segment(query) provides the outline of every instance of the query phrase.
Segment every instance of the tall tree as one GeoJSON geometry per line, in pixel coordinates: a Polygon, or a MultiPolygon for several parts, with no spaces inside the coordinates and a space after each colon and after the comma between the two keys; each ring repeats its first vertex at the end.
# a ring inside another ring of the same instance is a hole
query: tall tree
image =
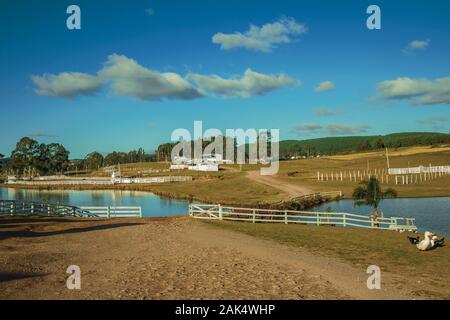
{"type": "Polygon", "coordinates": [[[70,152],[62,145],[57,143],[52,143],[48,145],[47,144],[51,172],[55,173],[57,172],[61,172],[61,173],[67,169],[69,165],[69,156],[70,152]]]}
{"type": "Polygon", "coordinates": [[[104,158],[99,152],[93,152],[89,154],[88,154],[84,160],[85,168],[87,169],[94,170],[98,169],[103,166],[104,158]]]}
{"type": "Polygon", "coordinates": [[[378,210],[379,204],[383,199],[390,198],[397,198],[397,193],[395,189],[389,188],[384,191],[382,190],[379,181],[373,176],[368,179],[360,182],[358,187],[355,188],[352,195],[354,202],[354,204],[358,206],[362,205],[366,205],[370,206],[374,208],[374,220],[378,226],[378,210]]]}
{"type": "Polygon", "coordinates": [[[4,155],[0,153],[0,171],[2,171],[4,166],[3,161],[4,161],[3,157],[4,159],[4,155]]]}
{"type": "Polygon", "coordinates": [[[36,141],[28,137],[24,137],[16,144],[16,148],[12,151],[11,156],[11,167],[16,170],[20,173],[23,174],[25,170],[30,170],[31,168],[35,168],[36,160],[39,156],[40,152],[39,147],[39,143],[36,141]]]}

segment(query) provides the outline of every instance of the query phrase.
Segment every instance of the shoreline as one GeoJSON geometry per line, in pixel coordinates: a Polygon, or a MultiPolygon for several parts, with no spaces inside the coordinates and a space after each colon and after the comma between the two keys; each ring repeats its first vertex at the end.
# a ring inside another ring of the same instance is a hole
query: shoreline
{"type": "MultiPolygon", "coordinates": [[[[124,191],[137,191],[151,193],[163,198],[177,200],[185,200],[190,202],[195,201],[214,204],[215,201],[195,196],[194,195],[186,196],[169,192],[165,192],[153,190],[149,190],[155,185],[149,184],[136,185],[130,184],[117,184],[108,186],[104,185],[92,186],[94,185],[63,185],[65,184],[57,185],[42,185],[4,184],[0,183],[0,188],[25,189],[35,190],[62,191],[113,191],[117,190],[124,191]]],[[[412,195],[404,196],[398,196],[397,199],[416,199],[439,198],[450,197],[450,193],[446,195],[430,195],[424,196],[420,195],[416,196],[412,195]]],[[[242,205],[245,203],[237,202],[228,202],[224,201],[219,204],[234,205],[242,205]]],[[[329,202],[343,200],[351,200],[351,197],[344,195],[343,197],[337,200],[330,200],[325,202],[329,202]]],[[[267,202],[261,203],[258,205],[273,205],[281,203],[279,202],[267,202]]]]}

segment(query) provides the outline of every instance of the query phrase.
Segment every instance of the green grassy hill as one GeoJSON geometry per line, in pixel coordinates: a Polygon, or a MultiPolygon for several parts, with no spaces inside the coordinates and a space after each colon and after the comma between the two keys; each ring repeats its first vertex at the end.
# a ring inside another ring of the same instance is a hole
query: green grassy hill
{"type": "Polygon", "coordinates": [[[332,154],[356,151],[364,151],[383,148],[384,147],[394,148],[421,145],[432,145],[437,144],[450,143],[450,134],[429,132],[405,132],[403,133],[395,133],[386,135],[370,136],[331,137],[303,140],[285,140],[280,142],[280,155],[284,157],[296,155],[332,154]]]}

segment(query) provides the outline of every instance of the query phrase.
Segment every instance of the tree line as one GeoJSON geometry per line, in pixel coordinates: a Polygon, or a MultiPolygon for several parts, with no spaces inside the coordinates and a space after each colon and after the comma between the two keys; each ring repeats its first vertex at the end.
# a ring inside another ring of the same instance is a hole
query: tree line
{"type": "Polygon", "coordinates": [[[280,158],[287,158],[291,156],[304,156],[329,155],[346,152],[377,150],[385,148],[394,148],[407,147],[421,145],[433,145],[446,144],[450,143],[450,134],[443,133],[423,132],[407,132],[403,133],[398,133],[376,136],[358,136],[336,137],[330,137],[302,140],[285,140],[280,142],[280,158]]]}
{"type": "Polygon", "coordinates": [[[6,162],[3,154],[0,154],[0,172],[13,174],[20,176],[29,176],[59,174],[67,173],[69,171],[96,170],[102,167],[120,164],[140,162],[155,161],[155,156],[147,155],[143,148],[126,152],[119,152],[115,151],[104,156],[100,153],[95,151],[90,153],[83,159],[79,159],[69,160],[70,153],[62,144],[56,143],[45,144],[28,137],[23,137],[17,143],[15,148],[11,153],[10,158],[6,162]]]}

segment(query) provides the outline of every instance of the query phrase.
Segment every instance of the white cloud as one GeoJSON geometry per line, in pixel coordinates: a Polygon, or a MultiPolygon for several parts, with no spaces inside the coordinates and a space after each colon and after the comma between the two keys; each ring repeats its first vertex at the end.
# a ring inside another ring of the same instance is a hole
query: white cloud
{"type": "Polygon", "coordinates": [[[356,125],[336,124],[328,124],[325,128],[325,129],[329,134],[334,135],[343,135],[358,134],[367,131],[370,127],[366,125],[356,125]]]}
{"type": "Polygon", "coordinates": [[[337,123],[323,125],[311,123],[304,124],[299,124],[294,128],[294,132],[311,134],[318,133],[330,135],[334,136],[339,135],[352,135],[361,133],[367,131],[370,127],[366,125],[349,125],[337,123]]]}
{"type": "Polygon", "coordinates": [[[258,95],[263,95],[267,93],[278,89],[295,85],[300,82],[283,74],[275,75],[268,75],[252,71],[251,69],[247,69],[242,77],[226,79],[216,75],[208,75],[192,74],[188,75],[187,79],[195,83],[201,91],[220,95],[227,98],[236,97],[246,98],[258,95]]]}
{"type": "Polygon", "coordinates": [[[97,77],[88,74],[76,72],[64,72],[57,75],[47,74],[40,76],[33,75],[31,78],[33,82],[37,87],[35,90],[36,94],[43,96],[48,96],[70,98],[74,98],[81,95],[91,95],[98,91],[101,87],[101,83],[97,77]]]}
{"type": "Polygon", "coordinates": [[[227,34],[220,32],[215,34],[212,38],[212,42],[220,45],[222,50],[227,50],[235,48],[242,48],[264,52],[269,52],[280,44],[289,43],[293,41],[292,37],[306,33],[307,30],[304,24],[299,24],[292,18],[283,18],[273,23],[268,23],[260,27],[253,25],[251,25],[249,30],[243,33],[239,32],[231,34],[227,34]]]}
{"type": "Polygon", "coordinates": [[[104,68],[97,73],[102,81],[111,83],[114,94],[122,96],[130,96],[145,100],[179,99],[188,100],[204,96],[181,76],[175,73],[169,72],[163,73],[146,68],[140,65],[134,60],[122,55],[113,54],[109,56],[104,68]]]}
{"type": "Polygon", "coordinates": [[[53,134],[51,134],[39,131],[34,131],[27,135],[27,136],[35,138],[57,138],[60,136],[53,134]]]}
{"type": "Polygon", "coordinates": [[[338,115],[343,113],[344,112],[340,109],[334,109],[323,107],[314,109],[315,116],[319,116],[321,117],[338,115]]]}
{"type": "Polygon", "coordinates": [[[378,94],[381,98],[388,99],[405,99],[415,105],[448,104],[450,104],[450,77],[439,78],[434,80],[430,80],[425,78],[419,79],[413,79],[406,77],[402,77],[395,80],[389,80],[383,81],[378,84],[378,94]]]}
{"type": "Polygon", "coordinates": [[[428,118],[420,119],[416,121],[418,124],[427,125],[433,127],[434,129],[441,130],[449,129],[450,122],[450,118],[447,116],[435,116],[428,118]]]}
{"type": "Polygon", "coordinates": [[[262,95],[278,89],[295,85],[300,82],[283,74],[273,75],[260,73],[247,69],[242,77],[238,77],[226,79],[216,75],[189,74],[185,77],[173,72],[159,72],[142,66],[138,62],[123,55],[111,54],[102,68],[98,71],[96,76],[82,73],[70,73],[64,72],[58,75],[46,74],[42,76],[32,76],[32,81],[36,84],[35,92],[39,95],[73,98],[80,95],[92,94],[98,91],[104,86],[110,85],[112,92],[116,95],[134,97],[142,100],[155,101],[170,99],[189,100],[204,97],[209,94],[221,96],[226,98],[235,97],[247,98],[253,96],[262,95]]]}
{"type": "Polygon", "coordinates": [[[327,80],[322,82],[315,87],[315,91],[318,92],[323,92],[333,90],[335,87],[334,83],[331,81],[327,80]]]}
{"type": "Polygon", "coordinates": [[[415,51],[421,50],[425,50],[429,45],[431,41],[432,40],[429,39],[425,40],[415,40],[410,42],[407,47],[403,49],[403,52],[406,53],[411,53],[415,51]]]}
{"type": "Polygon", "coordinates": [[[308,123],[304,123],[306,124],[301,124],[297,125],[294,129],[295,132],[302,133],[306,132],[307,133],[313,133],[321,130],[322,128],[322,126],[318,124],[308,123]]]}

